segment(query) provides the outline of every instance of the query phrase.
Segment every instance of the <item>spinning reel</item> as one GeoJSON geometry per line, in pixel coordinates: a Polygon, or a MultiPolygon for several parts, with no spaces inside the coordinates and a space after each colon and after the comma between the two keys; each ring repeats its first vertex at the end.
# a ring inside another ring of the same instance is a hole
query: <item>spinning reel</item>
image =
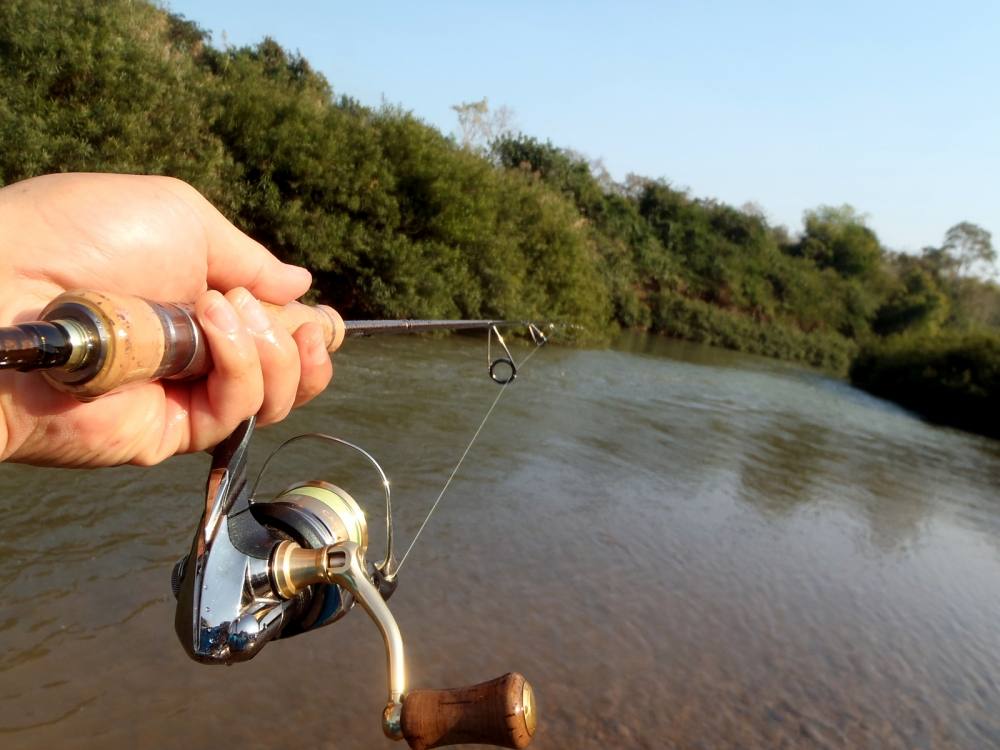
{"type": "Polygon", "coordinates": [[[388,483],[378,464],[362,449],[334,438],[327,438],[361,452],[381,473],[387,506],[387,553],[378,564],[368,563],[368,520],[357,503],[345,490],[323,481],[299,482],[270,500],[258,499],[246,476],[247,453],[255,424],[251,417],[214,450],[205,507],[188,554],[174,568],[172,583],[177,602],[175,629],[184,648],[194,660],[209,664],[228,664],[248,660],[274,639],[294,636],[336,622],[357,604],[368,613],[382,635],[387,653],[388,698],[382,717],[383,732],[393,740],[405,739],[416,750],[469,741],[522,749],[530,742],[537,723],[532,688],[521,675],[512,672],[488,683],[450,690],[407,690],[403,643],[398,626],[386,602],[397,586],[388,483]]]}

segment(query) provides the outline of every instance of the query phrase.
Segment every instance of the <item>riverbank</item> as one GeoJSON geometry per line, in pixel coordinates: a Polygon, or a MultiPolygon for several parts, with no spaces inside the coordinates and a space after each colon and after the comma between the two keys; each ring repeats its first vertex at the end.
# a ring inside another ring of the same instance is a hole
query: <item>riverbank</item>
{"type": "Polygon", "coordinates": [[[839,375],[845,375],[857,348],[854,342],[834,332],[805,333],[794,325],[771,320],[756,320],[746,315],[726,310],[702,301],[690,299],[679,295],[668,296],[663,295],[656,313],[655,330],[670,337],[732,350],[806,364],[839,375]]]}
{"type": "Polygon", "coordinates": [[[924,337],[900,336],[872,344],[862,350],[850,367],[850,379],[853,384],[874,394],[894,401],[937,423],[953,426],[1000,439],[1000,337],[981,332],[964,334],[951,333],[924,337]]]}

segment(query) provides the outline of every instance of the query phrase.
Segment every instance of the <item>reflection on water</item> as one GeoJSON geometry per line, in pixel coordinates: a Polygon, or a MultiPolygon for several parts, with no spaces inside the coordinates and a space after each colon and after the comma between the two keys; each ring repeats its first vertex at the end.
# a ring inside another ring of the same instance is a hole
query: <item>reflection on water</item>
{"type": "MultiPolygon", "coordinates": [[[[979,748],[1000,746],[1000,443],[922,423],[904,411],[817,374],[772,361],[652,338],[629,336],[608,352],[545,349],[519,375],[411,557],[392,605],[405,638],[414,686],[459,685],[520,669],[534,682],[541,712],[538,748],[838,748],[979,748]]],[[[378,731],[385,679],[381,641],[367,618],[354,614],[330,628],[270,646],[253,662],[224,669],[190,663],[175,641],[168,573],[197,520],[208,457],[190,455],[152,470],[55,471],[0,466],[0,639],[0,743],[4,748],[65,747],[390,747],[378,731]]],[[[370,449],[391,473],[401,542],[407,543],[494,395],[476,340],[399,340],[355,342],[338,359],[337,386],[284,424],[260,433],[254,462],[290,434],[314,430],[335,433],[370,449]]],[[[326,478],[350,489],[374,519],[381,518],[379,489],[368,468],[346,456],[315,447],[284,455],[265,484],[276,489],[298,479],[326,478]]]]}

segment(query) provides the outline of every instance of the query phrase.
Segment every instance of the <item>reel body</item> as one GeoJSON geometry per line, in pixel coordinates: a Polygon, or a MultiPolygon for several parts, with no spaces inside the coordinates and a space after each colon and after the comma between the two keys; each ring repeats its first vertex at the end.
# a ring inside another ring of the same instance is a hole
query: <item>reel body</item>
{"type": "Polygon", "coordinates": [[[382,719],[383,732],[391,739],[404,739],[416,750],[463,742],[477,742],[523,749],[530,741],[535,729],[535,704],[531,687],[520,675],[510,673],[487,683],[459,689],[407,691],[403,643],[397,624],[385,602],[396,588],[387,480],[377,463],[362,449],[334,438],[327,438],[359,450],[380,470],[387,499],[387,553],[384,561],[374,565],[367,563],[368,525],[360,505],[343,489],[325,481],[298,482],[268,501],[256,500],[246,475],[247,453],[255,424],[251,417],[214,450],[205,504],[189,553],[176,564],[171,581],[177,601],[175,628],[184,650],[196,661],[209,664],[228,664],[248,660],[272,640],[301,634],[334,623],[359,603],[379,629],[386,647],[388,696],[382,719]]]}
{"type": "Polygon", "coordinates": [[[189,553],[175,567],[172,583],[178,602],[174,624],[181,642],[190,657],[200,662],[228,664],[252,658],[268,640],[287,637],[333,623],[345,615],[355,604],[352,593],[335,584],[316,584],[300,591],[285,600],[275,592],[271,575],[271,557],[279,542],[292,541],[303,547],[316,549],[345,542],[358,544],[362,556],[368,548],[367,520],[357,503],[344,490],[323,481],[297,483],[269,502],[253,502],[245,471],[247,449],[253,430],[252,422],[246,422],[215,452],[205,512],[189,553]]]}

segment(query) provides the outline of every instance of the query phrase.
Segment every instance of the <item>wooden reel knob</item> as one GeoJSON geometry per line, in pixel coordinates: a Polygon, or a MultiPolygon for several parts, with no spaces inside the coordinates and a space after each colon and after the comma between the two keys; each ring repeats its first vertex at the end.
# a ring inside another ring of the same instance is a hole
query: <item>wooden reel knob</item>
{"type": "Polygon", "coordinates": [[[486,744],[511,748],[524,748],[531,742],[537,723],[537,716],[532,687],[521,674],[509,673],[496,679],[468,687],[440,690],[413,690],[403,698],[401,721],[402,734],[413,750],[420,750],[461,743],[486,744]]]}

